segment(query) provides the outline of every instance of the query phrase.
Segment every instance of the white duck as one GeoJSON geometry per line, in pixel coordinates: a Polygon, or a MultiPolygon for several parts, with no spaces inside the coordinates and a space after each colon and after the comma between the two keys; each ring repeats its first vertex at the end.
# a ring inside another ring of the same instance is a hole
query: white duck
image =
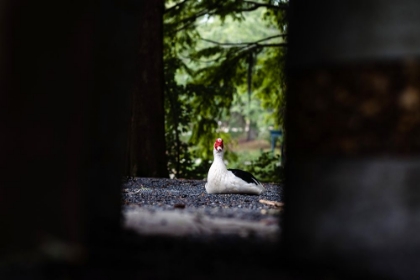
{"type": "Polygon", "coordinates": [[[261,194],[265,190],[261,183],[250,173],[242,170],[234,169],[227,169],[223,159],[224,151],[223,140],[219,137],[214,144],[213,155],[214,153],[214,160],[209,170],[207,180],[205,187],[208,193],[232,193],[255,194],[261,194]]]}

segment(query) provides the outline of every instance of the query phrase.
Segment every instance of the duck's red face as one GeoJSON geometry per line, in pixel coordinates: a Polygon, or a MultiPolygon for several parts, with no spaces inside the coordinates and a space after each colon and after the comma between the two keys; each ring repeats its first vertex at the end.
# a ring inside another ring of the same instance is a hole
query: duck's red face
{"type": "Polygon", "coordinates": [[[218,138],[214,144],[214,149],[218,151],[222,151],[224,147],[223,146],[223,140],[220,138],[218,138]]]}

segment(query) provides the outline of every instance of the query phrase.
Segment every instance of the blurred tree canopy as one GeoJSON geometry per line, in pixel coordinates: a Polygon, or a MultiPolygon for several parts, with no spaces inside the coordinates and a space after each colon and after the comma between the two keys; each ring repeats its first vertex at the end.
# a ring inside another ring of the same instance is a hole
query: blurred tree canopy
{"type": "MultiPolygon", "coordinates": [[[[259,121],[281,128],[283,123],[284,99],[282,94],[285,89],[282,63],[283,65],[286,48],[286,12],[289,2],[281,0],[263,0],[255,1],[233,0],[220,1],[212,0],[187,0],[179,1],[169,0],[165,2],[164,26],[165,123],[167,152],[170,172],[178,178],[202,178],[206,175],[212,159],[212,147],[215,137],[223,137],[228,143],[230,136],[219,129],[220,121],[236,113],[247,117],[244,121],[251,125],[251,120],[258,119],[258,108],[268,110],[272,114],[265,114],[266,118],[259,121]]],[[[231,153],[226,153],[227,160],[235,156],[231,153]]]]}

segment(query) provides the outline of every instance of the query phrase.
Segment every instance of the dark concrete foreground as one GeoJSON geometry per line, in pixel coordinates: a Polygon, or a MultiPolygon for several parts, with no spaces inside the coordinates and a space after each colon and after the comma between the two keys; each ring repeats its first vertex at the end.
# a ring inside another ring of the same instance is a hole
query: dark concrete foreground
{"type": "MultiPolygon", "coordinates": [[[[279,279],[297,279],[298,272],[293,272],[281,264],[282,252],[280,245],[280,218],[282,214],[282,208],[258,202],[262,200],[280,202],[282,198],[282,187],[274,184],[263,184],[267,191],[261,195],[217,194],[208,195],[204,188],[205,181],[137,178],[122,184],[122,210],[124,226],[122,231],[108,240],[102,240],[92,251],[94,255],[88,255],[85,260],[72,265],[67,262],[61,263],[40,262],[16,263],[12,266],[0,266],[0,279],[5,279],[2,274],[9,279],[56,279],[66,275],[70,279],[252,279],[274,278],[279,279]],[[127,225],[128,219],[132,223],[127,225]]],[[[104,239],[109,237],[104,231],[104,239]]]]}
{"type": "Polygon", "coordinates": [[[212,238],[224,238],[228,236],[249,239],[259,239],[269,242],[278,241],[280,236],[279,221],[283,208],[269,203],[281,203],[282,193],[281,186],[273,184],[264,184],[266,191],[260,195],[224,194],[207,194],[204,187],[205,181],[199,180],[174,180],[166,179],[134,178],[123,185],[123,212],[126,227],[133,229],[141,235],[187,236],[201,239],[212,238]]]}

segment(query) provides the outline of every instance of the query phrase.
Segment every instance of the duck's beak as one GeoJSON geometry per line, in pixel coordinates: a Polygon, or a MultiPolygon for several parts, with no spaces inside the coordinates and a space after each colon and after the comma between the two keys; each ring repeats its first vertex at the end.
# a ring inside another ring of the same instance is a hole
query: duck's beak
{"type": "Polygon", "coordinates": [[[215,149],[218,151],[222,151],[222,147],[219,146],[215,149]]]}

